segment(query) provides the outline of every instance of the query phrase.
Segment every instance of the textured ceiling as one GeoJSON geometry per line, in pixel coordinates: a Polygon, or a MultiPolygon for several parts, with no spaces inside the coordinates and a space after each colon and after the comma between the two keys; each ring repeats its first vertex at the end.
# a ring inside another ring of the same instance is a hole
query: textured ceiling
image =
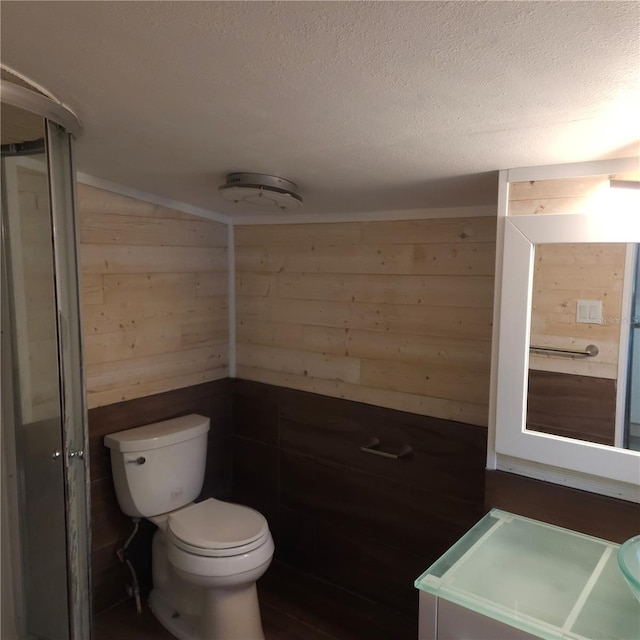
{"type": "Polygon", "coordinates": [[[251,171],[275,174],[297,182],[305,199],[304,213],[347,212],[484,204],[496,201],[496,169],[637,154],[640,117],[640,2],[21,2],[1,1],[1,61],[46,88],[76,112],[86,130],[77,145],[77,169],[94,176],[225,214],[234,208],[218,196],[217,187],[229,171],[251,171]]]}

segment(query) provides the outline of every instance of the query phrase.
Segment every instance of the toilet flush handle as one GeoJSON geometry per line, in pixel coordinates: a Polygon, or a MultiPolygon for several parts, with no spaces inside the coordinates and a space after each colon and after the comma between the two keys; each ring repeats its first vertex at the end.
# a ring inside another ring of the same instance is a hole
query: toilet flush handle
{"type": "Polygon", "coordinates": [[[128,460],[127,459],[127,463],[134,464],[142,465],[146,462],[146,458],[143,456],[134,459],[128,460]]]}

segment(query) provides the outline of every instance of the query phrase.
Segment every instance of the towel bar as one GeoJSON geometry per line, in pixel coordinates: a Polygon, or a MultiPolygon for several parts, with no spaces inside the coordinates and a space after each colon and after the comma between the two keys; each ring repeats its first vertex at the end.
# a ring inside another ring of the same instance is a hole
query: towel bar
{"type": "Polygon", "coordinates": [[[367,445],[360,447],[360,450],[364,452],[392,459],[399,459],[407,456],[412,453],[412,448],[408,445],[403,445],[400,451],[396,454],[380,450],[380,442],[378,438],[373,438],[367,445]]]}

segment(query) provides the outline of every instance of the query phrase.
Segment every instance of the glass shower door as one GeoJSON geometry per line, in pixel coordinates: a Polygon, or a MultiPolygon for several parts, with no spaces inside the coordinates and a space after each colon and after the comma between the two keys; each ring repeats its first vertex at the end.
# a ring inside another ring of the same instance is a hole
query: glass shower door
{"type": "Polygon", "coordinates": [[[3,209],[6,234],[5,239],[8,279],[8,303],[10,314],[13,374],[13,414],[19,506],[19,541],[23,563],[17,570],[21,572],[23,591],[23,624],[28,635],[37,638],[68,639],[67,588],[67,567],[63,457],[54,453],[62,451],[62,430],[57,345],[57,332],[51,222],[46,157],[43,153],[26,157],[3,158],[3,183],[6,195],[6,204],[3,209]]]}
{"type": "Polygon", "coordinates": [[[70,136],[60,127],[46,120],[20,117],[16,108],[2,105],[2,355],[2,482],[10,514],[3,537],[8,534],[10,545],[7,555],[3,546],[3,575],[8,557],[14,594],[15,632],[19,638],[43,640],[87,640],[90,636],[88,548],[87,473],[84,454],[86,416],[84,406],[82,382],[70,136]],[[17,122],[29,124],[17,129],[23,139],[8,141],[8,124],[17,122]]]}

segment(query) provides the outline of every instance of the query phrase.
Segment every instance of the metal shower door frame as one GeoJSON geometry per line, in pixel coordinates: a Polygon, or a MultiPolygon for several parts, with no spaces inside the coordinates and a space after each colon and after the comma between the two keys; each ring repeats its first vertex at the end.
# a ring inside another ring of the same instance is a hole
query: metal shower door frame
{"type": "Polygon", "coordinates": [[[54,274],[55,279],[61,396],[63,454],[67,540],[70,640],[89,640],[91,636],[90,522],[88,424],[83,361],[79,295],[78,242],[77,222],[75,214],[75,173],[73,165],[71,136],[65,129],[49,120],[45,120],[51,209],[53,232],[54,274]]]}

